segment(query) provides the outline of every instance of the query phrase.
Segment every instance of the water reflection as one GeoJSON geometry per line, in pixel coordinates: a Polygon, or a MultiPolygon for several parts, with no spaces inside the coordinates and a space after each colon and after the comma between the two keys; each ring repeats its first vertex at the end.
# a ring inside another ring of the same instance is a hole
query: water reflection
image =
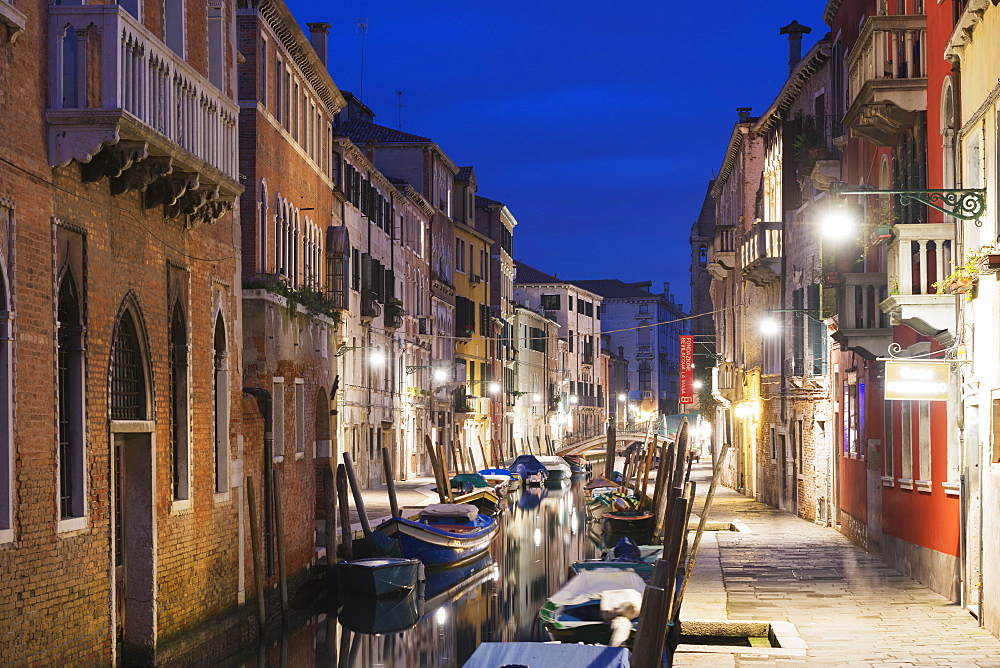
{"type": "Polygon", "coordinates": [[[418,592],[389,600],[356,599],[347,601],[338,613],[332,603],[320,604],[305,624],[250,656],[237,657],[223,665],[253,668],[315,666],[342,668],[395,667],[460,667],[480,643],[488,641],[548,640],[536,614],[541,604],[565,582],[572,562],[596,556],[598,550],[588,529],[583,501],[582,481],[573,480],[525,490],[512,497],[509,509],[500,516],[500,528],[488,554],[461,567],[428,572],[422,599],[418,592]]]}

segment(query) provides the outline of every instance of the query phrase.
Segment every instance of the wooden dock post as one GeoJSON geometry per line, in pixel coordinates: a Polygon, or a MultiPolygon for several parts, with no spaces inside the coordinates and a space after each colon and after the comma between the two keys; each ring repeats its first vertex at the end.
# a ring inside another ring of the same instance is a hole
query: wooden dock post
{"type": "Polygon", "coordinates": [[[425,436],[425,446],[430,459],[440,503],[447,503],[447,491],[441,479],[441,474],[439,466],[438,457],[429,436],[425,436]]]}
{"type": "Polygon", "coordinates": [[[341,538],[341,555],[345,560],[349,560],[353,559],[353,538],[350,521],[348,499],[348,479],[345,465],[341,463],[337,466],[336,482],[340,520],[341,538]]]}
{"type": "Polygon", "coordinates": [[[372,530],[369,523],[363,497],[355,475],[351,459],[349,454],[345,452],[343,458],[355,503],[356,508],[365,538],[369,541],[369,545],[373,547],[372,538],[372,530]]]}
{"type": "Polygon", "coordinates": [[[337,512],[336,493],[333,470],[328,459],[322,466],[322,482],[325,513],[324,530],[324,540],[327,562],[327,583],[332,583],[334,578],[336,561],[337,527],[337,512]]]}
{"type": "Polygon", "coordinates": [[[450,475],[443,445],[439,444],[438,447],[438,459],[441,470],[441,476],[444,489],[449,503],[453,503],[453,494],[451,488],[450,475]]]}
{"type": "Polygon", "coordinates": [[[397,500],[391,459],[388,447],[383,446],[382,451],[382,456],[384,475],[386,481],[388,492],[392,517],[401,517],[397,500]]]}
{"type": "Polygon", "coordinates": [[[286,563],[285,556],[285,535],[283,529],[283,508],[281,498],[281,477],[280,470],[276,470],[273,475],[272,490],[274,497],[275,523],[278,564],[279,585],[282,614],[287,616],[288,604],[288,597],[286,563]]]}
{"type": "Polygon", "coordinates": [[[263,638],[266,634],[266,613],[260,549],[260,532],[257,521],[257,512],[255,498],[255,490],[252,476],[246,476],[246,488],[251,539],[251,546],[255,587],[255,592],[257,600],[258,626],[259,637],[263,638]]]}

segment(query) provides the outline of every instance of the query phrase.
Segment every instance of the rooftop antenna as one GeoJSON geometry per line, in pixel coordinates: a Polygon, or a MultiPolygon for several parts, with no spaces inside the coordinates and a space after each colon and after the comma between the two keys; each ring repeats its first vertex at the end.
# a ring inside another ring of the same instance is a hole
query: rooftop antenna
{"type": "Polygon", "coordinates": [[[363,102],[364,70],[365,38],[368,31],[368,17],[356,17],[356,34],[361,34],[361,60],[360,73],[359,100],[363,102]]]}
{"type": "Polygon", "coordinates": [[[398,101],[397,103],[398,107],[398,128],[401,132],[402,128],[402,110],[404,106],[402,102],[404,91],[399,90],[396,92],[398,101]]]}

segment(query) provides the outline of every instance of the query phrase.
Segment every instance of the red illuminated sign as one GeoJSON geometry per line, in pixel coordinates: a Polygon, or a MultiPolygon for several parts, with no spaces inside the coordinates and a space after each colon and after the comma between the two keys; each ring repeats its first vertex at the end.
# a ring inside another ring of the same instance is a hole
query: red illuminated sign
{"type": "Polygon", "coordinates": [[[683,335],[679,337],[680,345],[680,368],[679,391],[679,404],[694,404],[693,375],[693,336],[689,335],[683,335]]]}

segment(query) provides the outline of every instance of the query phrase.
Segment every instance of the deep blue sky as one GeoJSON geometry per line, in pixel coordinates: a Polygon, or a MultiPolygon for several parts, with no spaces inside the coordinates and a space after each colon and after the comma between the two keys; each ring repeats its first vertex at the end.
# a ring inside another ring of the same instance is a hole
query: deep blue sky
{"type": "Polygon", "coordinates": [[[627,281],[652,280],[656,289],[668,280],[677,301],[689,305],[689,229],[699,212],[709,179],[718,168],[740,106],[764,112],[787,77],[788,41],[778,30],[794,19],[814,30],[803,39],[803,53],[828,31],[821,18],[825,0],[714,1],[642,0],[627,3],[555,0],[483,2],[479,0],[410,0],[313,2],[288,0],[299,22],[330,22],[330,69],[339,88],[360,93],[362,38],[356,31],[356,18],[366,16],[363,101],[377,113],[376,123],[399,128],[398,91],[403,90],[402,130],[434,139],[457,165],[475,165],[480,195],[506,203],[519,222],[514,238],[515,258],[564,278],[617,278],[627,281]]]}

